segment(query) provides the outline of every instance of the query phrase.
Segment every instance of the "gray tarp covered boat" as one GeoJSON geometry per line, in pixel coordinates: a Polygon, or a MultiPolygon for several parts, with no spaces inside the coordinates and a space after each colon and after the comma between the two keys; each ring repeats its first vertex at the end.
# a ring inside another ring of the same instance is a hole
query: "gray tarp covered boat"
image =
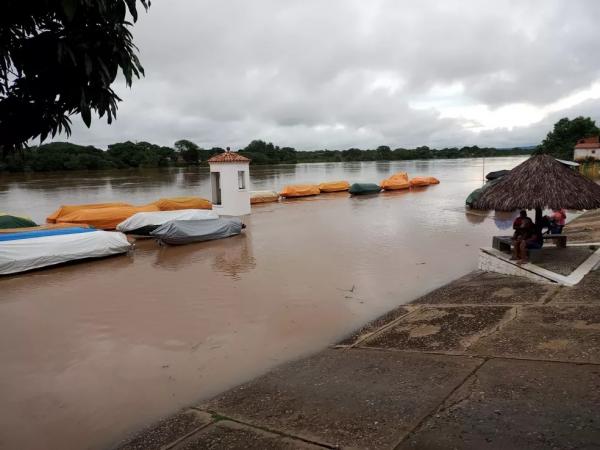
{"type": "Polygon", "coordinates": [[[224,238],[240,234],[242,229],[245,228],[240,219],[235,218],[223,218],[208,220],[176,220],[167,222],[160,226],[149,234],[165,243],[173,245],[178,245],[224,238]]]}

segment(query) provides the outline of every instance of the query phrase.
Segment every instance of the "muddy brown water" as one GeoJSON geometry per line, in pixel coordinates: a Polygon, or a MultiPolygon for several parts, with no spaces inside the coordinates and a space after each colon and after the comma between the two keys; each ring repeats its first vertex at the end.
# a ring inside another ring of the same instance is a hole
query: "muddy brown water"
{"type": "MultiPolygon", "coordinates": [[[[346,194],[334,194],[255,207],[243,235],[224,240],[177,247],[159,247],[153,240],[139,241],[133,254],[0,278],[0,447],[38,449],[74,448],[109,449],[146,424],[267,371],[271,367],[318,350],[338,340],[371,319],[400,304],[405,303],[475,268],[478,248],[491,243],[491,236],[510,226],[511,217],[480,213],[466,214],[463,205],[468,192],[481,185],[482,160],[443,160],[399,163],[343,163],[251,168],[252,189],[278,189],[287,183],[342,179],[377,182],[395,171],[406,170],[412,175],[434,175],[442,184],[419,190],[351,198],[346,194]]],[[[39,222],[61,204],[119,200],[141,203],[172,195],[208,195],[208,171],[202,168],[8,176],[0,177],[0,211],[29,215],[39,222]]],[[[514,167],[524,158],[487,158],[485,172],[514,167]]]]}

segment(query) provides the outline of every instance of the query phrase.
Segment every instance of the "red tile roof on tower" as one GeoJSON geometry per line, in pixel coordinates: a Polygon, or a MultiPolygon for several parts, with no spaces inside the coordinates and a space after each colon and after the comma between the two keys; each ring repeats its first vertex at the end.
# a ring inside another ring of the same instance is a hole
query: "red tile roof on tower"
{"type": "Polygon", "coordinates": [[[223,162],[250,162],[250,159],[243,156],[236,152],[225,152],[221,153],[212,157],[208,160],[209,164],[211,162],[225,163],[223,162]]]}
{"type": "Polygon", "coordinates": [[[574,148],[578,149],[595,149],[600,148],[600,136],[593,136],[595,137],[584,138],[579,140],[574,148]]]}

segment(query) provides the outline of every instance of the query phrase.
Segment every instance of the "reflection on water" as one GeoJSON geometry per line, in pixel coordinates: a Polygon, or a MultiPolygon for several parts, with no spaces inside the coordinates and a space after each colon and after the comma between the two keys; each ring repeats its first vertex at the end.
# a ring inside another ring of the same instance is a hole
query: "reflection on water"
{"type": "MultiPolygon", "coordinates": [[[[251,240],[247,238],[246,232],[223,241],[213,241],[191,244],[187,246],[161,246],[156,252],[154,267],[175,271],[186,266],[205,260],[211,261],[211,267],[214,272],[225,274],[235,280],[240,280],[241,274],[251,271],[256,265],[255,259],[252,255],[251,240]]],[[[146,247],[156,245],[153,241],[148,240],[143,243],[146,247]]]]}
{"type": "MultiPolygon", "coordinates": [[[[365,322],[475,268],[479,246],[489,245],[492,238],[513,216],[465,214],[464,198],[483,183],[481,160],[311,164],[251,168],[251,189],[280,189],[284,184],[344,179],[354,182],[377,182],[396,171],[439,177],[442,184],[423,189],[352,198],[344,193],[256,206],[242,236],[178,247],[161,247],[152,239],[137,242],[133,254],[0,279],[0,399],[0,443],[7,448],[106,448],[149,422],[247,380],[283,362],[323,348],[365,322]]],[[[29,215],[40,221],[62,203],[86,203],[116,200],[142,204],[164,196],[209,194],[207,168],[179,169],[57,174],[34,174],[0,177],[0,210],[29,215]]],[[[523,158],[486,159],[486,171],[512,168],[523,158]]]]}

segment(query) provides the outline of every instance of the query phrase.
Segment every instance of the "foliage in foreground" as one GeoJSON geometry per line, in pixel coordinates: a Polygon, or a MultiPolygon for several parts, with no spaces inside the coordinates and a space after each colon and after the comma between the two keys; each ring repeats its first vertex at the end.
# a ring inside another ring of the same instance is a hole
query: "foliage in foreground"
{"type": "MultiPolygon", "coordinates": [[[[134,143],[129,141],[109,145],[107,151],[90,146],[83,146],[70,143],[55,142],[25,149],[19,152],[6,155],[0,162],[0,170],[14,172],[29,171],[92,170],[130,168],[143,168],[205,164],[210,157],[223,151],[221,148],[202,149],[189,140],[179,140],[174,144],[174,148],[143,142],[134,143]]],[[[298,151],[289,147],[280,147],[256,139],[238,152],[252,159],[252,164],[289,164],[308,162],[380,161],[426,159],[460,158],[520,155],[529,154],[532,149],[519,149],[505,150],[475,147],[449,148],[438,150],[422,147],[415,149],[392,149],[382,146],[372,150],[349,149],[340,151],[335,150],[298,151]]]]}
{"type": "MultiPolygon", "coordinates": [[[[137,57],[130,30],[129,14],[133,21],[137,20],[136,0],[3,0],[0,5],[0,149],[4,155],[13,152],[38,136],[42,141],[63,131],[70,135],[71,115],[80,114],[85,124],[89,127],[93,110],[101,117],[106,116],[109,124],[115,117],[119,98],[111,87],[120,69],[126,85],[130,86],[134,77],[143,75],[143,69],[137,57]]],[[[149,7],[149,0],[139,0],[144,8],[149,7]]]]}

